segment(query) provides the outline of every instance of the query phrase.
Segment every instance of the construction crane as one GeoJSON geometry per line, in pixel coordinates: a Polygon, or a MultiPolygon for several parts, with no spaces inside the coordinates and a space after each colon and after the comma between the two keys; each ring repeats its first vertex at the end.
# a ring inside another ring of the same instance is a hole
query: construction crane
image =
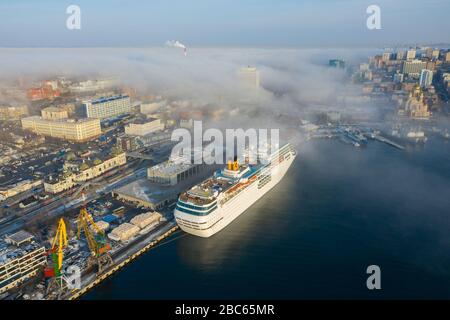
{"type": "Polygon", "coordinates": [[[53,267],[47,267],[45,271],[45,277],[58,277],[61,275],[61,271],[63,260],[63,251],[67,246],[67,232],[65,223],[63,217],[59,221],[56,233],[53,239],[51,248],[49,252],[51,256],[53,263],[53,267]]]}
{"type": "Polygon", "coordinates": [[[98,228],[91,216],[88,212],[85,206],[83,206],[80,211],[77,222],[78,228],[77,234],[79,239],[81,238],[81,233],[84,232],[85,237],[92,255],[88,261],[88,265],[97,265],[98,269],[98,273],[100,273],[108,267],[113,264],[112,258],[108,252],[111,250],[111,246],[106,240],[104,232],[98,228]],[[90,226],[94,229],[95,233],[90,230],[90,226]]]}

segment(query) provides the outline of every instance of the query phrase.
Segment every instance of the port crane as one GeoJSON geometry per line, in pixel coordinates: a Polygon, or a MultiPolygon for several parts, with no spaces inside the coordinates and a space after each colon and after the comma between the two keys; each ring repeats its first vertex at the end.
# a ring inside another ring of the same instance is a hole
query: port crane
{"type": "Polygon", "coordinates": [[[46,268],[46,277],[58,277],[61,275],[61,271],[63,260],[63,251],[67,246],[67,232],[65,223],[63,217],[59,221],[56,233],[53,239],[51,248],[48,253],[51,257],[53,265],[46,268]]]}
{"type": "Polygon", "coordinates": [[[113,264],[113,260],[109,252],[111,250],[111,246],[107,241],[104,232],[98,228],[91,216],[88,212],[85,206],[83,206],[80,211],[77,221],[78,228],[77,235],[80,240],[82,231],[83,232],[88,245],[91,252],[91,256],[88,262],[88,266],[97,265],[98,274],[102,273],[105,269],[113,264]],[[90,226],[94,231],[93,233],[90,228],[90,226]]]}
{"type": "Polygon", "coordinates": [[[67,238],[67,233],[65,221],[62,217],[58,223],[56,233],[53,239],[51,248],[46,254],[51,256],[51,261],[52,263],[47,266],[44,271],[44,276],[47,278],[51,278],[47,286],[47,295],[51,292],[56,290],[57,293],[60,294],[64,288],[65,284],[61,273],[63,261],[63,252],[66,247],[68,243],[67,238]]]}

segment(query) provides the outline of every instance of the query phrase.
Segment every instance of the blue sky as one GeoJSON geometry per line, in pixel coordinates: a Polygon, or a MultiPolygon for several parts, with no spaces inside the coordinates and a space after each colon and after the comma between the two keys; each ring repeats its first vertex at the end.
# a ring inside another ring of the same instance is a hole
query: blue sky
{"type": "Polygon", "coordinates": [[[0,47],[85,47],[108,46],[162,46],[166,40],[175,39],[192,46],[288,46],[311,47],[334,46],[377,46],[410,43],[423,43],[450,42],[450,20],[448,16],[450,9],[450,0],[370,0],[271,0],[174,0],[170,1],[152,0],[148,1],[136,0],[106,0],[102,1],[70,0],[0,0],[0,47]],[[367,30],[366,25],[366,7],[374,3],[381,7],[381,30],[367,30]],[[71,3],[81,7],[81,30],[67,30],[66,25],[66,9],[71,3]]]}

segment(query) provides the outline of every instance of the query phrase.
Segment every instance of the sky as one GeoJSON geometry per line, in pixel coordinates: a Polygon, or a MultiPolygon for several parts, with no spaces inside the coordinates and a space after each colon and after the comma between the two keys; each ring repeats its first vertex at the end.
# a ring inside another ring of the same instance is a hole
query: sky
{"type": "Polygon", "coordinates": [[[450,20],[448,16],[450,1],[446,0],[304,0],[158,0],[147,1],[135,0],[0,0],[0,47],[128,47],[163,46],[167,40],[179,40],[189,46],[288,47],[309,47],[388,46],[404,44],[450,43],[450,20]],[[81,10],[81,30],[69,30],[66,26],[67,15],[66,8],[72,4],[78,5],[81,10]],[[381,10],[381,30],[369,30],[366,25],[368,5],[377,4],[381,10]]]}

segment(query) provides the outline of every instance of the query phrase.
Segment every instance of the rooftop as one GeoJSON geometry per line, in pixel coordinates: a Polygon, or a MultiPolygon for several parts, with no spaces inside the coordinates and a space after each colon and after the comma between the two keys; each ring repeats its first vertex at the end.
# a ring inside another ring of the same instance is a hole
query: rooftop
{"type": "Polygon", "coordinates": [[[1,242],[0,243],[0,265],[6,263],[10,261],[18,258],[24,255],[43,247],[43,246],[34,241],[32,241],[29,243],[18,246],[12,245],[4,241],[3,241],[1,242]]]}
{"type": "Polygon", "coordinates": [[[168,160],[152,167],[148,169],[150,170],[157,175],[172,175],[180,173],[185,171],[196,165],[192,164],[186,163],[181,163],[170,160],[168,160]]]}
{"type": "Polygon", "coordinates": [[[40,116],[29,116],[31,117],[26,117],[22,119],[25,120],[32,120],[46,122],[56,122],[75,123],[90,122],[95,121],[99,121],[98,119],[94,118],[82,118],[72,119],[74,118],[68,119],[70,118],[62,119],[45,119],[40,116]]]}
{"type": "Polygon", "coordinates": [[[149,203],[156,204],[168,199],[172,198],[180,192],[179,188],[173,187],[169,188],[167,187],[163,187],[159,184],[150,182],[147,178],[142,178],[113,191],[115,192],[141,200],[149,203]]]}
{"type": "Polygon", "coordinates": [[[143,124],[152,123],[150,122],[161,120],[158,118],[153,117],[149,117],[145,119],[139,118],[141,119],[136,119],[133,121],[129,123],[131,124],[143,124]]]}
{"type": "Polygon", "coordinates": [[[83,103],[88,103],[97,104],[112,101],[119,99],[129,98],[129,96],[127,95],[114,95],[116,96],[106,97],[101,97],[96,99],[88,100],[90,101],[86,101],[83,103]]]}
{"type": "Polygon", "coordinates": [[[25,242],[32,241],[34,238],[34,236],[28,232],[24,230],[21,230],[11,235],[5,237],[5,241],[14,245],[20,245],[25,242]]]}
{"type": "Polygon", "coordinates": [[[58,112],[62,112],[66,111],[62,109],[54,106],[51,106],[47,107],[41,110],[44,111],[58,112]]]}

